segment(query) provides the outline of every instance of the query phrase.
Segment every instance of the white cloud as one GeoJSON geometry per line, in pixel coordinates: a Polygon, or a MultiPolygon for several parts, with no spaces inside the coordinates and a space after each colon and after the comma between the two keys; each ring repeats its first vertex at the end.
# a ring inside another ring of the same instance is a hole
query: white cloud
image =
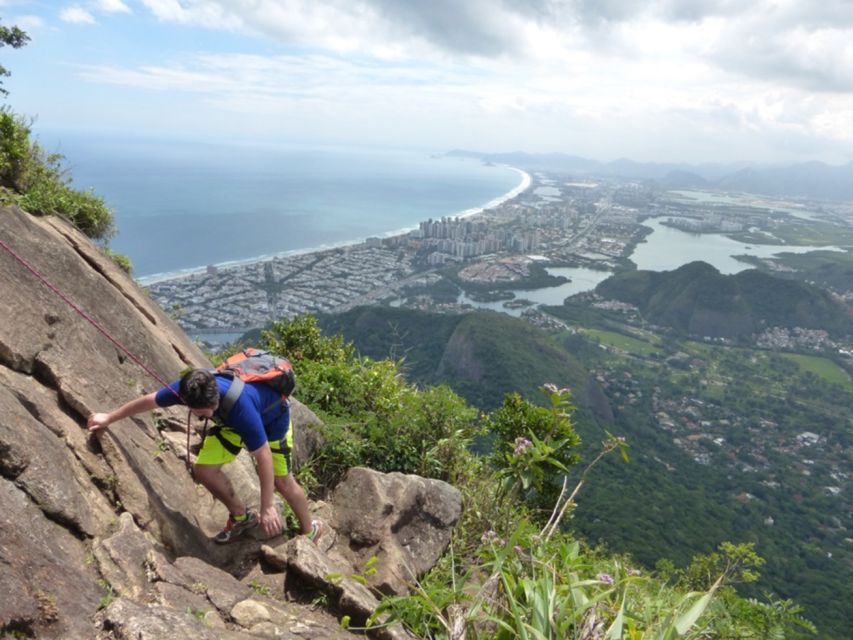
{"type": "Polygon", "coordinates": [[[108,13],[131,13],[130,8],[121,0],[96,0],[94,6],[99,10],[108,13]]]}
{"type": "MultiPolygon", "coordinates": [[[[422,137],[426,142],[495,150],[518,148],[635,156],[640,159],[751,159],[758,155],[772,158],[776,149],[826,149],[837,155],[850,149],[853,102],[853,1],[827,0],[819,10],[805,0],[690,0],[606,0],[433,0],[428,3],[370,0],[140,0],[159,21],[260,36],[268,55],[258,55],[247,38],[240,41],[246,54],[190,54],[172,51],[146,65],[77,67],[85,81],[153,92],[165,92],[197,106],[200,119],[238,113],[252,126],[279,130],[295,123],[309,131],[337,131],[341,136],[422,137]]],[[[104,0],[83,6],[104,11],[126,5],[118,0],[104,0]]]]}
{"type": "Polygon", "coordinates": [[[73,5],[62,10],[60,14],[61,20],[74,24],[96,24],[96,21],[93,15],[85,9],[77,5],[73,5]]]}
{"type": "MultiPolygon", "coordinates": [[[[205,0],[141,0],[142,4],[146,6],[159,20],[167,22],[176,22],[182,24],[194,24],[210,28],[227,29],[233,29],[242,25],[239,16],[242,2],[234,2],[236,12],[229,9],[231,3],[227,2],[223,3],[205,0]]],[[[247,10],[262,10],[264,6],[246,7],[247,10]]],[[[263,6],[263,2],[257,4],[263,6]]],[[[259,12],[261,18],[263,12],[259,12]]]]}

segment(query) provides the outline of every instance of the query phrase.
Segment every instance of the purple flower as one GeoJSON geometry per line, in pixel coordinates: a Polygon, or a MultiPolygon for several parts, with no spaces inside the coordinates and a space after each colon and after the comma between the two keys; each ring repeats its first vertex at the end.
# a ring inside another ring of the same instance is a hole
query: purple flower
{"type": "Polygon", "coordinates": [[[613,577],[606,573],[601,573],[597,575],[597,579],[601,582],[607,584],[614,584],[614,580],[613,577]]]}
{"type": "Polygon", "coordinates": [[[497,540],[497,535],[495,531],[490,529],[484,533],[481,537],[481,541],[483,544],[492,543],[497,540]]]}
{"type": "Polygon", "coordinates": [[[515,440],[515,446],[514,451],[515,455],[521,455],[527,449],[532,446],[532,442],[528,439],[524,437],[517,437],[515,440]]]}

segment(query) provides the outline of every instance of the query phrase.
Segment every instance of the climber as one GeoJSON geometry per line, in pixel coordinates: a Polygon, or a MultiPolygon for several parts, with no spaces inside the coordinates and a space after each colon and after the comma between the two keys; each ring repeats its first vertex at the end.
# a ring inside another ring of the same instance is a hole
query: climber
{"type": "Polygon", "coordinates": [[[234,541],[259,523],[265,536],[274,536],[282,532],[282,521],[273,501],[274,490],[278,490],[288,503],[298,519],[302,533],[316,543],[323,531],[323,522],[310,518],[305,492],[293,476],[291,460],[293,433],[290,417],[290,403],[265,384],[247,382],[235,400],[229,396],[227,405],[233,403],[222,416],[228,390],[235,381],[233,377],[217,375],[206,369],[195,369],[157,391],[132,400],[108,413],[94,413],[88,417],[87,428],[94,432],[122,419],[161,407],[185,404],[196,417],[216,418],[218,423],[206,435],[193,468],[194,476],[211,494],[229,509],[227,524],[214,538],[215,542],[222,544],[234,541]],[[242,448],[248,449],[255,458],[260,484],[260,510],[257,514],[246,507],[236,494],[221,466],[233,461],[242,448]]]}

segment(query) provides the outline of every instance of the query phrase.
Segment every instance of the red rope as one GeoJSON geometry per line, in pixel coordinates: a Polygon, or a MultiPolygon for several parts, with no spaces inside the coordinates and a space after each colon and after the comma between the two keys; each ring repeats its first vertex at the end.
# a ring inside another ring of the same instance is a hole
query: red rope
{"type": "Polygon", "coordinates": [[[0,245],[16,260],[81,316],[90,323],[105,337],[109,340],[129,357],[134,362],[153,378],[163,386],[168,388],[180,398],[180,395],[171,388],[169,384],[147,366],[127,348],[117,340],[110,335],[106,329],[102,327],[99,323],[52,284],[37,270],[22,257],[15,252],[6,242],[0,239],[0,245]]]}

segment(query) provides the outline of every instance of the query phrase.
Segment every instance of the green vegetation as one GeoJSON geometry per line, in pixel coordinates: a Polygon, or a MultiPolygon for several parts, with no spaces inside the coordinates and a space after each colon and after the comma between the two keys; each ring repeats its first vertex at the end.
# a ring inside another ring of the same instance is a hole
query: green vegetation
{"type": "Polygon", "coordinates": [[[380,471],[402,471],[454,482],[466,473],[469,460],[464,443],[472,443],[482,432],[474,420],[477,413],[447,387],[435,387],[419,392],[402,377],[397,362],[389,360],[375,360],[355,355],[354,348],[339,337],[323,338],[312,316],[303,316],[291,322],[280,321],[264,332],[263,346],[271,351],[287,355],[293,363],[298,382],[296,396],[325,418],[327,444],[309,466],[309,486],[333,486],[350,467],[364,465],[380,471]]]}
{"type": "Polygon", "coordinates": [[[802,370],[813,373],[823,379],[830,383],[842,385],[849,390],[853,390],[853,382],[847,372],[830,359],[823,357],[786,353],[781,355],[797,363],[802,370]]]}
{"type": "MultiPolygon", "coordinates": [[[[28,35],[16,26],[8,27],[0,24],[0,49],[4,46],[9,46],[13,48],[19,48],[25,45],[30,39],[28,35]]],[[[0,65],[0,77],[8,77],[11,73],[2,65],[0,65]]],[[[2,82],[0,82],[0,94],[4,95],[8,95],[8,91],[2,87],[2,82]]]]}
{"type": "Polygon", "coordinates": [[[49,154],[36,142],[32,141],[30,123],[7,108],[0,109],[0,184],[4,201],[15,204],[36,215],[56,215],[66,218],[88,236],[97,239],[108,239],[114,231],[112,214],[101,199],[90,192],[73,189],[61,164],[63,157],[58,154],[49,154]]]}
{"type": "Polygon", "coordinates": [[[817,220],[802,220],[785,218],[776,222],[771,229],[772,237],[760,232],[751,233],[747,232],[731,234],[731,238],[747,244],[782,244],[806,246],[848,246],[853,244],[853,229],[817,220]]]}
{"type": "MultiPolygon", "coordinates": [[[[579,506],[587,500],[578,495],[603,482],[608,468],[631,468],[610,454],[627,452],[625,440],[604,434],[603,443],[582,448],[575,426],[575,413],[568,389],[545,384],[537,404],[517,394],[507,394],[494,412],[482,416],[449,388],[427,386],[420,391],[404,379],[399,361],[372,359],[361,355],[341,337],[323,337],[314,318],[303,317],[291,322],[277,322],[264,333],[264,346],[292,358],[299,382],[297,397],[319,411],[327,426],[325,447],[308,463],[306,475],[313,491],[330,488],[345,469],[356,464],[444,479],[459,487],[465,505],[449,551],[435,569],[421,579],[412,596],[385,598],[379,612],[404,623],[420,637],[451,638],[463,628],[469,638],[587,638],[593,629],[603,638],[794,638],[811,629],[792,602],[772,597],[749,601],[737,595],[734,585],[756,581],[762,562],[751,544],[723,544],[712,555],[698,555],[681,570],[664,560],[652,571],[625,554],[617,555],[587,545],[573,529],[579,506]],[[473,452],[473,445],[488,433],[491,444],[480,455],[473,452]]],[[[436,321],[437,330],[446,334],[448,326],[436,321]]],[[[492,313],[480,317],[492,324],[492,313]]]]}
{"type": "Polygon", "coordinates": [[[114,252],[108,247],[105,246],[101,248],[107,256],[122,270],[129,275],[132,273],[132,264],[130,258],[126,255],[114,252]]]}
{"type": "Polygon", "coordinates": [[[270,587],[261,583],[258,580],[254,579],[249,583],[249,587],[258,595],[263,596],[270,596],[272,591],[270,587]]]}
{"type": "Polygon", "coordinates": [[[686,340],[672,333],[657,334],[625,324],[625,316],[582,304],[551,308],[579,330],[550,336],[508,317],[490,313],[445,315],[372,307],[320,320],[324,327],[344,334],[360,351],[378,359],[396,353],[409,379],[421,385],[443,382],[484,411],[502,406],[503,395],[488,393],[491,385],[501,386],[501,394],[516,390],[535,401],[540,396],[527,378],[558,381],[571,387],[578,406],[572,421],[583,441],[576,450],[585,460],[595,455],[606,430],[622,434],[631,442],[632,462],[626,465],[610,459],[602,460],[572,514],[572,529],[594,544],[603,544],[616,553],[629,553],[644,573],[663,556],[684,568],[696,554],[706,554],[728,539],[750,542],[767,561],[759,582],[740,584],[740,592],[757,598],[770,589],[781,596],[773,610],[787,610],[786,597],[801,603],[827,638],[838,637],[848,613],[851,553],[845,541],[851,526],[844,470],[850,467],[852,396],[850,387],[833,384],[781,354],[771,351],[686,340]],[[472,390],[471,372],[496,371],[499,378],[472,390]],[[814,445],[799,437],[808,431],[820,438],[814,445]],[[609,342],[619,347],[613,351],[599,348],[609,342]],[[836,496],[827,487],[842,487],[836,496]]]}
{"type": "Polygon", "coordinates": [[[599,341],[599,343],[617,348],[623,351],[639,355],[649,355],[661,352],[659,348],[649,342],[611,331],[587,328],[584,328],[580,331],[586,336],[599,341]]]}
{"type": "Polygon", "coordinates": [[[738,256],[738,259],[748,262],[757,268],[771,273],[778,277],[794,279],[813,283],[823,288],[842,293],[853,292],[853,253],[834,251],[811,251],[804,254],[799,254],[784,252],[773,258],[773,262],[791,270],[771,270],[765,259],[759,259],[752,256],[738,256]]]}
{"type": "Polygon", "coordinates": [[[517,391],[524,396],[536,397],[542,380],[557,380],[575,390],[576,396],[586,400],[587,373],[576,359],[539,330],[525,322],[502,313],[483,311],[460,315],[438,315],[404,309],[368,307],[358,308],[344,314],[319,318],[319,322],[327,333],[343,332],[355,344],[362,355],[377,359],[390,357],[401,358],[403,369],[410,380],[421,385],[451,383],[455,391],[471,403],[484,409],[493,409],[500,405],[505,394],[517,391]]]}
{"type": "Polygon", "coordinates": [[[606,298],[619,300],[637,306],[645,320],[656,325],[671,327],[681,334],[729,338],[748,337],[766,327],[797,327],[820,329],[842,335],[850,331],[851,311],[826,291],[811,285],[776,277],[757,270],[746,270],[730,276],[721,274],[709,264],[696,261],[669,272],[635,271],[616,274],[596,286],[596,293],[606,298]]]}
{"type": "Polygon", "coordinates": [[[485,282],[481,283],[464,280],[459,277],[458,273],[464,265],[455,265],[442,270],[442,274],[450,281],[468,294],[492,294],[497,291],[512,289],[522,289],[526,290],[557,286],[565,283],[569,280],[563,276],[555,276],[548,273],[545,264],[534,262],[528,265],[529,276],[510,281],[485,282]]]}

